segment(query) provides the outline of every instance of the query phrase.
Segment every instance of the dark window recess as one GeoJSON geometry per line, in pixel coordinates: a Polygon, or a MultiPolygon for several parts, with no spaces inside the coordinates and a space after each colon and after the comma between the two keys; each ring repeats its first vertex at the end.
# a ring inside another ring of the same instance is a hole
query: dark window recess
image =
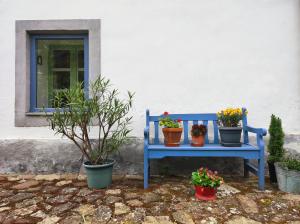
{"type": "Polygon", "coordinates": [[[65,72],[61,71],[63,72],[53,72],[53,89],[68,89],[70,86],[70,72],[65,72]]]}
{"type": "Polygon", "coordinates": [[[70,51],[68,50],[54,50],[53,52],[54,68],[70,68],[70,51]]]}

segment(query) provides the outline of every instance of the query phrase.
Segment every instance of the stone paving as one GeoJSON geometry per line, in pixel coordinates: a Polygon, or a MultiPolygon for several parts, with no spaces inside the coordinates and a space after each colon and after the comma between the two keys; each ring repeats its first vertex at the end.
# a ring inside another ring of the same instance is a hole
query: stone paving
{"type": "Polygon", "coordinates": [[[225,177],[225,184],[218,190],[218,199],[212,202],[198,201],[193,196],[193,187],[189,184],[189,177],[176,177],[172,178],[152,177],[150,189],[144,191],[142,178],[138,176],[115,176],[113,183],[108,189],[92,190],[87,188],[85,176],[69,174],[62,175],[53,174],[49,175],[22,175],[18,176],[6,175],[0,175],[0,223],[7,224],[24,224],[29,223],[52,224],[56,223],[67,224],[93,223],[97,224],[107,223],[111,224],[118,223],[170,224],[174,223],[185,224],[214,224],[218,223],[235,224],[282,223],[300,224],[300,195],[287,194],[279,191],[273,186],[267,185],[267,191],[257,191],[257,179],[253,178],[247,179],[235,177],[225,177]]]}

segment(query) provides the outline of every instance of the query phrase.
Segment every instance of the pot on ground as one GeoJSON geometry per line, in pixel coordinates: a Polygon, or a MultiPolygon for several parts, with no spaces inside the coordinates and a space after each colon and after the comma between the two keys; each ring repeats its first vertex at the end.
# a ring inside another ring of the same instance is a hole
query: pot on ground
{"type": "Polygon", "coordinates": [[[85,162],[84,165],[86,171],[88,186],[90,188],[98,189],[105,188],[111,184],[112,182],[112,172],[113,166],[115,162],[114,160],[107,160],[105,164],[97,165],[93,165],[89,162],[85,162]]]}
{"type": "Polygon", "coordinates": [[[278,161],[275,165],[276,172],[279,190],[290,193],[295,193],[300,194],[300,171],[290,170],[286,168],[279,162],[278,161]]]}
{"type": "Polygon", "coordinates": [[[183,128],[163,128],[162,129],[164,136],[164,142],[165,146],[176,147],[180,145],[181,136],[183,128]]]}
{"type": "Polygon", "coordinates": [[[221,145],[227,147],[240,147],[241,145],[241,137],[242,127],[219,127],[220,138],[221,140],[221,145]]]}
{"type": "Polygon", "coordinates": [[[267,164],[268,162],[269,175],[271,184],[272,183],[277,183],[277,179],[276,174],[275,166],[273,162],[269,162],[268,160],[267,164]]]}
{"type": "Polygon", "coordinates": [[[207,187],[199,186],[195,186],[195,196],[197,199],[209,201],[211,200],[215,200],[216,198],[217,188],[207,187]]]}
{"type": "Polygon", "coordinates": [[[204,135],[194,136],[192,134],[192,140],[191,145],[196,147],[200,147],[204,146],[205,141],[205,137],[204,135]]]}

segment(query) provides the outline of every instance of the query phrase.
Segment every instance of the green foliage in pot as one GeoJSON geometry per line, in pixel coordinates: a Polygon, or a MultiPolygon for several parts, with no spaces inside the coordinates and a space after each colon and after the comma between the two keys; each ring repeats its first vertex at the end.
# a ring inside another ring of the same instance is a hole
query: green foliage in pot
{"type": "Polygon", "coordinates": [[[55,108],[53,114],[46,114],[50,125],[56,134],[61,134],[74,142],[76,146],[80,149],[83,155],[92,165],[101,164],[105,164],[109,155],[117,151],[122,145],[127,143],[130,139],[128,136],[131,130],[129,127],[132,117],[128,115],[132,106],[133,93],[127,92],[127,99],[120,99],[118,90],[111,87],[110,80],[98,75],[96,80],[89,85],[89,97],[86,97],[82,84],[78,84],[74,87],[63,91],[56,95],[54,101],[55,108]],[[90,135],[92,126],[98,131],[96,140],[92,140],[90,135]]]}
{"type": "Polygon", "coordinates": [[[287,158],[283,160],[282,163],[280,163],[281,166],[289,170],[299,171],[300,173],[300,160],[293,158],[287,158]]]}
{"type": "Polygon", "coordinates": [[[176,120],[171,119],[168,112],[164,112],[163,117],[159,118],[159,125],[164,127],[167,128],[180,128],[180,122],[183,120],[179,119],[174,119],[176,120]]]}
{"type": "Polygon", "coordinates": [[[192,174],[191,181],[194,186],[210,187],[215,188],[220,186],[223,182],[223,178],[219,176],[218,176],[216,171],[214,172],[206,168],[201,168],[194,172],[192,172],[192,174]]]}
{"type": "Polygon", "coordinates": [[[282,122],[280,118],[272,114],[269,128],[268,132],[269,130],[270,137],[268,145],[268,151],[269,153],[268,162],[272,163],[281,161],[284,155],[284,147],[283,149],[284,141],[284,133],[282,127],[282,122]]]}

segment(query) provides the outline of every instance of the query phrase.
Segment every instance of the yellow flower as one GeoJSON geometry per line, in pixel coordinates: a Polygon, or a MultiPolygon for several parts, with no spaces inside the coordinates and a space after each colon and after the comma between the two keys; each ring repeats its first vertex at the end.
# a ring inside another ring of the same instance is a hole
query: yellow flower
{"type": "MultiPolygon", "coordinates": [[[[218,114],[218,116],[223,116],[221,115],[228,116],[237,116],[237,115],[241,116],[243,113],[242,109],[240,108],[235,108],[229,107],[224,110],[222,110],[216,114],[218,114]]],[[[246,113],[247,115],[247,110],[246,113]]]]}

